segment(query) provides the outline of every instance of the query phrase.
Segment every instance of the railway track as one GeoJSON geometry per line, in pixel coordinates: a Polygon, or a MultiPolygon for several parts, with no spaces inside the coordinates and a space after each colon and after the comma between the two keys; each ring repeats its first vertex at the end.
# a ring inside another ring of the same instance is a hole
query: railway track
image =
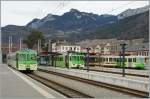
{"type": "Polygon", "coordinates": [[[55,82],[45,78],[34,74],[26,74],[33,79],[34,79],[43,84],[55,90],[60,93],[69,98],[93,98],[93,97],[86,94],[73,89],[67,87],[63,85],[59,84],[55,82]]]}
{"type": "MultiPolygon", "coordinates": [[[[121,72],[115,72],[117,71],[113,72],[115,71],[102,70],[90,69],[88,70],[91,71],[101,72],[110,73],[123,75],[122,74],[121,72]]],[[[132,76],[142,77],[149,78],[149,76],[147,75],[137,74],[129,73],[125,73],[125,75],[132,76]]],[[[88,69],[84,69],[82,70],[86,70],[88,69]]]]}
{"type": "Polygon", "coordinates": [[[102,87],[115,91],[121,92],[134,96],[142,98],[148,98],[149,94],[148,92],[141,91],[133,89],[128,88],[115,85],[109,84],[108,84],[101,82],[91,80],[78,77],[69,75],[56,72],[54,72],[49,70],[38,69],[38,71],[43,72],[44,72],[56,75],[67,78],[75,80],[86,83],[90,84],[95,86],[102,87]]]}

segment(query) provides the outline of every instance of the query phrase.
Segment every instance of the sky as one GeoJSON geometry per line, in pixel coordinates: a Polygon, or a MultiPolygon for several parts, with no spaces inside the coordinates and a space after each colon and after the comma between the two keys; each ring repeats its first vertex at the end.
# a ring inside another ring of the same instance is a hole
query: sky
{"type": "Polygon", "coordinates": [[[102,14],[110,14],[117,15],[122,12],[129,8],[133,9],[145,6],[149,4],[149,1],[70,1],[64,0],[66,1],[1,1],[1,25],[2,27],[8,25],[17,25],[21,26],[25,25],[29,22],[33,20],[34,18],[38,18],[40,19],[44,17],[48,14],[50,13],[56,15],[61,15],[66,12],[67,12],[72,8],[76,9],[82,12],[87,12],[101,15],[102,14]]]}

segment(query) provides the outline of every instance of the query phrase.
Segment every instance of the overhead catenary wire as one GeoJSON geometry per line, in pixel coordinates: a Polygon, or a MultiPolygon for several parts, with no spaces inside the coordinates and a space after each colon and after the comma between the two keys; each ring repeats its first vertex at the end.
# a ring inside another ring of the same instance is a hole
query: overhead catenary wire
{"type": "Polygon", "coordinates": [[[122,5],[109,11],[106,13],[111,13],[112,12],[120,9],[125,7],[126,6],[135,2],[136,1],[130,1],[129,3],[122,5]]]}
{"type": "Polygon", "coordinates": [[[57,12],[58,12],[64,8],[64,7],[68,5],[70,1],[69,0],[67,4],[67,1],[63,0],[64,1],[59,3],[61,4],[59,4],[57,9],[55,10],[55,14],[57,14],[57,12]]]}

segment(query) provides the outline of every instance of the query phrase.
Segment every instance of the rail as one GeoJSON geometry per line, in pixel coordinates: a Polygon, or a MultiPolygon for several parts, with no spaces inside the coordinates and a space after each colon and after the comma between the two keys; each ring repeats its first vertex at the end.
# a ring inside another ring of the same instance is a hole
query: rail
{"type": "Polygon", "coordinates": [[[108,88],[108,89],[116,91],[121,92],[132,95],[133,96],[144,98],[145,98],[149,97],[149,93],[148,92],[142,91],[137,90],[128,88],[115,85],[105,83],[91,80],[87,79],[74,76],[60,73],[48,70],[39,69],[38,67],[38,71],[44,72],[56,75],[67,78],[75,80],[86,83],[100,87],[108,88]]]}
{"type": "MultiPolygon", "coordinates": [[[[119,74],[122,75],[122,72],[115,72],[117,71],[113,72],[115,71],[103,70],[99,70],[93,69],[89,69],[89,71],[104,72],[107,73],[119,74]]],[[[125,73],[125,75],[132,76],[142,77],[149,78],[149,76],[147,75],[137,74],[129,73],[125,73]]],[[[86,70],[88,69],[84,69],[82,70],[86,70]]]]}
{"type": "Polygon", "coordinates": [[[34,79],[43,84],[49,87],[50,88],[54,89],[55,90],[60,93],[69,98],[93,98],[93,97],[86,94],[73,89],[67,87],[63,85],[59,84],[55,82],[45,78],[34,74],[26,74],[33,79],[34,79]]]}

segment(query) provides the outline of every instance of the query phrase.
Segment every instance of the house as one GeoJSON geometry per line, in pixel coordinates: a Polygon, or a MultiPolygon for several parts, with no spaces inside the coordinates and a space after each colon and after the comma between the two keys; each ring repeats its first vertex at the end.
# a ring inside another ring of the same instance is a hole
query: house
{"type": "Polygon", "coordinates": [[[140,44],[133,45],[131,46],[127,46],[126,51],[126,53],[129,53],[131,55],[144,56],[149,56],[149,43],[142,43],[140,44]]]}

